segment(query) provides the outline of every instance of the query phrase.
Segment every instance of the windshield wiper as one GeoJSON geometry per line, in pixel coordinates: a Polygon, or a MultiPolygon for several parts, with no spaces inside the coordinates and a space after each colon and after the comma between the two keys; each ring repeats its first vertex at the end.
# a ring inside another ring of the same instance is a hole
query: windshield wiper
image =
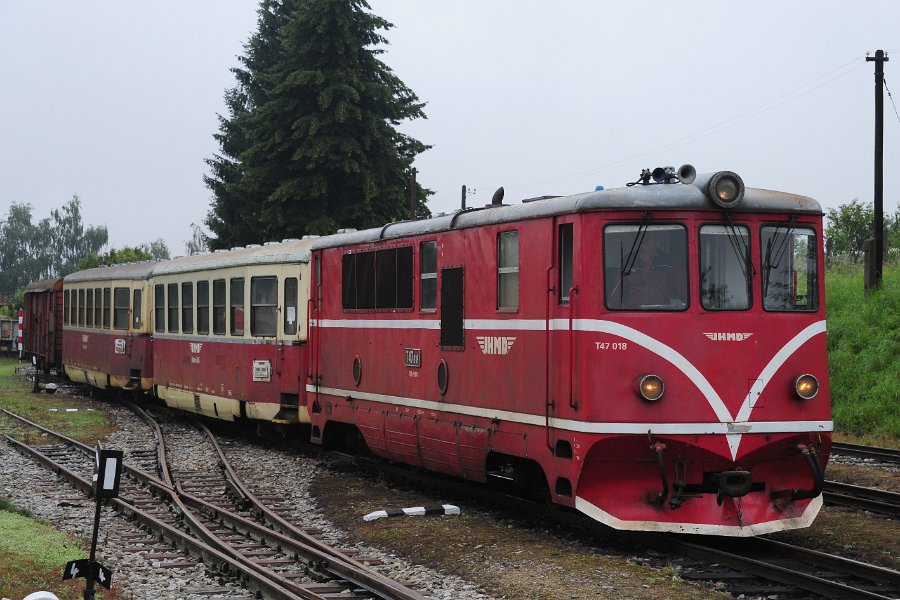
{"type": "Polygon", "coordinates": [[[763,297],[767,296],[770,279],[770,275],[773,268],[780,263],[788,246],[789,241],[795,225],[795,216],[791,215],[784,234],[779,243],[778,238],[779,233],[782,228],[781,224],[776,225],[775,230],[771,238],[767,241],[764,266],[763,297]],[[774,261],[773,258],[773,239],[777,240],[774,246],[774,261]]]}

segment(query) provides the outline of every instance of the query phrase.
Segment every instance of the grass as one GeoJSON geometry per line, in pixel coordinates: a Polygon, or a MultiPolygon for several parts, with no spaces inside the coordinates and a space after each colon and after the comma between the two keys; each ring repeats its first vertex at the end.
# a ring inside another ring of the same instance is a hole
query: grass
{"type": "MultiPolygon", "coordinates": [[[[76,397],[61,395],[57,396],[44,393],[35,394],[31,392],[33,385],[14,372],[17,367],[26,364],[10,358],[0,358],[0,407],[25,417],[35,422],[88,444],[105,437],[115,429],[106,422],[105,413],[101,410],[92,410],[91,403],[76,397]],[[76,407],[77,412],[65,412],[76,407]]],[[[14,436],[17,429],[7,417],[0,415],[0,434],[7,433],[14,436]]]]}
{"type": "Polygon", "coordinates": [[[885,266],[883,288],[865,297],[863,289],[863,273],[860,265],[843,265],[829,269],[825,276],[828,330],[829,365],[833,415],[837,439],[894,447],[900,447],[900,335],[900,264],[885,266]]]}

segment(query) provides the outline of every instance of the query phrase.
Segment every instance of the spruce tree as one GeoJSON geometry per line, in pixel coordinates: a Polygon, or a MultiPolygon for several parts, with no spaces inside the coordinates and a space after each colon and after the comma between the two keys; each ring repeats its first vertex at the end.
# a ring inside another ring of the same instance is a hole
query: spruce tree
{"type": "MultiPolygon", "coordinates": [[[[366,10],[370,8],[364,0],[285,0],[264,2],[260,9],[259,28],[247,45],[241,69],[234,69],[238,84],[227,95],[230,118],[222,118],[217,136],[223,153],[208,161],[213,173],[206,180],[215,197],[207,222],[215,238],[210,243],[213,248],[331,232],[340,227],[368,228],[409,217],[409,172],[413,159],[428,146],[397,131],[395,127],[407,119],[424,118],[423,104],[378,57],[386,40],[379,32],[393,25],[366,10]]],[[[430,215],[424,201],[429,191],[417,186],[417,217],[430,215]]]]}

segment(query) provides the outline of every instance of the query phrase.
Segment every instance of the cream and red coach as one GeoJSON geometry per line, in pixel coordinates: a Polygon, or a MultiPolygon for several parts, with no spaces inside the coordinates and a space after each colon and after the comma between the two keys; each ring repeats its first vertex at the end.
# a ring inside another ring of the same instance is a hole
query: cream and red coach
{"type": "Polygon", "coordinates": [[[306,374],[307,299],[309,294],[309,250],[313,239],[269,244],[176,259],[158,264],[153,274],[153,319],[155,394],[170,406],[220,419],[245,418],[287,424],[309,422],[303,397],[306,374]]]}
{"type": "Polygon", "coordinates": [[[615,528],[744,536],[809,525],[821,506],[822,469],[830,450],[831,419],[826,355],[821,208],[809,197],[749,188],[732,172],[693,177],[692,168],[661,170],[630,187],[479,209],[320,239],[314,247],[308,394],[314,441],[363,439],[373,453],[402,462],[479,481],[491,478],[546,491],[553,502],[573,507],[615,528]]]}
{"type": "Polygon", "coordinates": [[[45,370],[62,368],[63,300],[63,279],[48,279],[29,284],[24,290],[24,303],[23,350],[26,355],[37,359],[38,367],[45,370]]]}
{"type": "Polygon", "coordinates": [[[81,382],[103,389],[110,388],[149,391],[153,381],[153,364],[149,320],[149,280],[156,262],[149,261],[95,268],[70,274],[63,279],[63,364],[66,375],[74,381],[81,382]]]}

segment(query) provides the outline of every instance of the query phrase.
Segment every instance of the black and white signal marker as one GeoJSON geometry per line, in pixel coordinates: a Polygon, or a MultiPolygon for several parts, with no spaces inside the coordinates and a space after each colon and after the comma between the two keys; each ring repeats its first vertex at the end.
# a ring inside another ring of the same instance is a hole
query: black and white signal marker
{"type": "Polygon", "coordinates": [[[363,516],[364,521],[372,521],[380,518],[398,516],[420,516],[437,514],[448,515],[460,515],[460,510],[458,506],[447,504],[438,504],[440,505],[423,506],[407,508],[395,508],[375,511],[363,516]]]}

